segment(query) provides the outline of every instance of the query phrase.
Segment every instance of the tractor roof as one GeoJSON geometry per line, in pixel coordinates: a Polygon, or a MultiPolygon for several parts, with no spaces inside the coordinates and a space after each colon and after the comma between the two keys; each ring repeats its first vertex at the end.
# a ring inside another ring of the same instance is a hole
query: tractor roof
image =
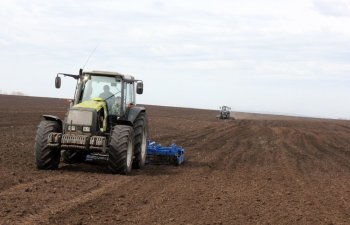
{"type": "Polygon", "coordinates": [[[93,70],[95,71],[84,71],[83,74],[89,74],[99,76],[119,76],[126,80],[135,80],[133,76],[129,75],[125,75],[117,72],[103,71],[99,71],[93,70]]]}

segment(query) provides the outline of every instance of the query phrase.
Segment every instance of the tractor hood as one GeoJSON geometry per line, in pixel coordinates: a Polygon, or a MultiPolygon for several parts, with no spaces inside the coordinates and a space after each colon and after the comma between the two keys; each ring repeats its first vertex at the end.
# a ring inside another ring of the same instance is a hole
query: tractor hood
{"type": "Polygon", "coordinates": [[[90,131],[94,131],[98,130],[102,132],[106,132],[107,128],[107,117],[108,113],[107,108],[107,104],[105,100],[101,98],[94,98],[75,105],[69,110],[66,123],[67,126],[72,125],[79,127],[87,126],[91,127],[90,131]]]}
{"type": "Polygon", "coordinates": [[[97,111],[101,110],[102,108],[106,108],[106,101],[104,99],[100,98],[95,98],[88,100],[78,104],[72,107],[75,108],[84,108],[93,109],[97,111]]]}

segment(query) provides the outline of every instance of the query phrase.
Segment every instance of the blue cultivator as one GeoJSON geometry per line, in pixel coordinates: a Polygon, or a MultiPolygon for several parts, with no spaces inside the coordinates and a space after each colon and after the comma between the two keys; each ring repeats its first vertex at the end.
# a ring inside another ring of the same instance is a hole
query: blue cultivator
{"type": "Polygon", "coordinates": [[[179,165],[183,163],[184,161],[184,149],[174,144],[173,144],[169,147],[164,147],[157,143],[153,141],[148,141],[147,144],[147,163],[156,164],[170,164],[179,165]]]}

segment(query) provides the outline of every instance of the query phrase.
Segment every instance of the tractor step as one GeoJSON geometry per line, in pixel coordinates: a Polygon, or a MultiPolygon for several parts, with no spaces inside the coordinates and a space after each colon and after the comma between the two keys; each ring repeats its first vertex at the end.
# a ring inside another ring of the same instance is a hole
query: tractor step
{"type": "Polygon", "coordinates": [[[177,166],[183,163],[185,158],[184,157],[184,148],[180,147],[175,144],[173,144],[169,147],[165,147],[153,141],[148,141],[147,144],[147,158],[146,163],[151,164],[173,164],[177,166]]]}

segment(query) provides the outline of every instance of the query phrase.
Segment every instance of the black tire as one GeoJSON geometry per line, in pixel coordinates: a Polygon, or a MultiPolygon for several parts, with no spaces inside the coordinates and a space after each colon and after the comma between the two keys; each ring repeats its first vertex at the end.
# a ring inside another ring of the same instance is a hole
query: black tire
{"type": "Polygon", "coordinates": [[[138,116],[134,122],[134,155],[133,168],[136,169],[141,169],[145,165],[147,153],[147,144],[148,126],[148,122],[147,117],[145,112],[141,112],[138,116]]]}
{"type": "Polygon", "coordinates": [[[55,148],[50,148],[47,144],[48,137],[49,133],[54,132],[61,132],[61,128],[59,123],[55,121],[52,121],[45,120],[41,121],[38,127],[35,140],[35,152],[36,164],[38,169],[48,170],[57,169],[60,161],[60,150],[55,148]]]}
{"type": "Polygon", "coordinates": [[[134,136],[133,127],[124,125],[116,125],[113,129],[111,137],[110,146],[109,151],[108,166],[112,173],[118,173],[126,175],[130,173],[132,169],[132,165],[134,150],[134,136]]]}
{"type": "Polygon", "coordinates": [[[67,150],[63,150],[61,155],[64,163],[69,164],[80,163],[84,162],[85,158],[85,155],[83,153],[77,152],[67,150]]]}

